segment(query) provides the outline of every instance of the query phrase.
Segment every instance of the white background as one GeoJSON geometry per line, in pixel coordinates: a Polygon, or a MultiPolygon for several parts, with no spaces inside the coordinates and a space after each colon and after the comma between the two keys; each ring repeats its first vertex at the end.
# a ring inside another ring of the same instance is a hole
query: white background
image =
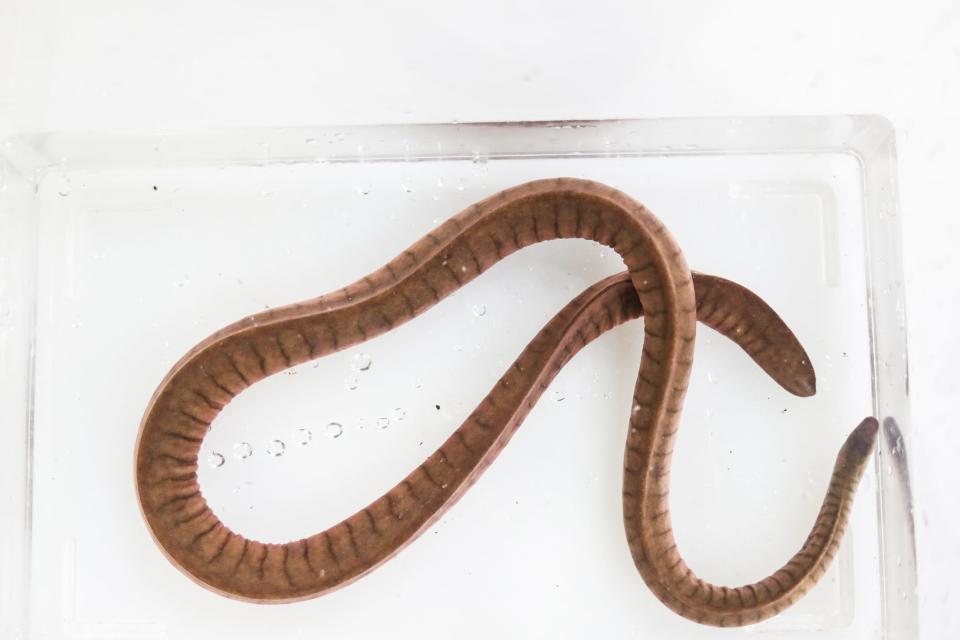
{"type": "Polygon", "coordinates": [[[960,5],[954,0],[773,2],[761,0],[642,2],[383,2],[251,1],[0,0],[0,137],[26,130],[172,132],[255,126],[682,116],[877,113],[890,118],[897,130],[911,358],[913,440],[924,638],[960,637],[960,597],[950,584],[960,563],[960,516],[956,510],[960,440],[951,408],[957,396],[954,372],[960,356],[955,319],[960,312],[957,203],[960,197],[960,5]]]}

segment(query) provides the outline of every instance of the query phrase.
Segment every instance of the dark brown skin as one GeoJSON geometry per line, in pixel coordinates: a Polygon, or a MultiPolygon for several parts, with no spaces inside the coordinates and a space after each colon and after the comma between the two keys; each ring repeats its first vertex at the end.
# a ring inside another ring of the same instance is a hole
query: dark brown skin
{"type": "Polygon", "coordinates": [[[806,543],[784,566],[759,583],[733,588],[710,585],[695,576],[680,556],[672,533],[668,504],[670,460],[692,362],[697,319],[738,343],[766,372],[791,393],[807,397],[815,392],[815,374],[800,344],[778,316],[756,295],[728,280],[689,272],[679,248],[661,222],[639,203],[606,185],[577,179],[565,178],[531,182],[496,194],[454,216],[382,268],[342,290],[309,301],[256,314],[223,329],[196,346],[177,363],[155,392],[142,423],[136,449],[136,484],[142,512],[153,536],[170,561],[196,582],[223,595],[255,602],[287,602],[315,597],[345,585],[373,569],[418,536],[448,509],[492,462],[558,371],[586,344],[613,327],[644,314],[645,338],[625,449],[623,494],[625,531],[638,572],[661,601],[681,615],[701,623],[722,626],[750,624],[768,618],[794,603],[823,575],[839,544],[854,492],[873,447],[878,423],[866,418],[841,448],[825,500],[806,543]],[[554,238],[587,238],[611,247],[621,255],[629,271],[601,281],[575,298],[543,328],[459,429],[415,470],[383,496],[329,530],[286,544],[263,544],[226,529],[204,500],[197,479],[197,453],[213,419],[234,396],[268,375],[367,340],[415,317],[508,255],[525,246],[554,238]]]}

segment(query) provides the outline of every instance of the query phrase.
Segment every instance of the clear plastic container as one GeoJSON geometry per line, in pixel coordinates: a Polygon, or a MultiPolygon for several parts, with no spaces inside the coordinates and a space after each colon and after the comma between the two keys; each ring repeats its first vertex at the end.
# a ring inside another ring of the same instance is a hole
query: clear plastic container
{"type": "MultiPolygon", "coordinates": [[[[185,351],[217,328],[251,313],[337,289],[377,268],[448,216],[501,189],[538,177],[579,176],[611,184],[647,204],[676,235],[692,268],[736,280],[764,297],[795,331],[817,367],[818,394],[805,400],[787,395],[730,342],[703,327],[673,466],[672,504],[679,547],[696,573],[719,583],[740,584],[766,576],[799,547],[813,522],[840,442],[865,414],[885,417],[879,454],[858,493],[849,530],[837,559],[819,585],[796,606],[760,625],[724,632],[724,637],[915,638],[915,563],[905,438],[909,436],[904,315],[892,129],[877,117],[789,118],[478,124],[253,130],[186,136],[31,135],[3,142],[0,188],[0,412],[5,437],[0,462],[0,638],[271,638],[494,637],[716,638],[718,631],[680,618],[655,600],[632,565],[623,532],[620,498],[623,446],[642,339],[639,321],[620,327],[584,350],[560,374],[493,467],[436,526],[372,574],[330,595],[295,604],[267,606],[233,601],[200,588],[177,571],[155,547],[138,512],[132,474],[134,441],[147,400],[168,369],[185,351]]],[[[252,538],[280,542],[323,530],[390,488],[450,435],[544,322],[577,292],[622,267],[617,254],[585,240],[541,244],[515,254],[416,320],[366,344],[267,379],[245,392],[222,413],[202,447],[201,485],[222,521],[252,538]]]]}

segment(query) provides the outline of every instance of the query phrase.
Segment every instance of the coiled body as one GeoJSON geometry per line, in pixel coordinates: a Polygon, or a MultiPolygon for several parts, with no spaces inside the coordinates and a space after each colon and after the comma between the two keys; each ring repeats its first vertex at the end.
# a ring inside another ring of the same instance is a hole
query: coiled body
{"type": "Polygon", "coordinates": [[[259,602],[284,602],[314,597],[346,584],[373,569],[422,532],[466,491],[504,446],[555,374],[579,349],[610,328],[643,314],[645,337],[625,448],[623,496],[625,530],[635,565],[656,596],[679,614],[701,623],[725,626],[753,623],[775,614],[799,598],[822,574],[837,548],[852,497],[875,438],[876,420],[866,419],[842,448],[823,507],[805,544],[789,562],[763,581],[736,588],[714,586],[697,578],[681,558],[672,533],[668,504],[670,460],[692,362],[697,318],[733,339],[788,391],[807,396],[815,391],[814,373],[803,350],[775,313],[753,294],[729,281],[690,272],[678,246],[660,221],[629,196],[599,183],[565,178],[535,181],[499,193],[455,215],[376,272],[339,291],[309,301],[255,314],[208,337],[179,361],[156,390],[142,422],[136,450],[136,480],[141,509],[153,537],[170,560],[195,581],[224,595],[259,602]],[[484,400],[442,446],[385,495],[330,529],[287,544],[263,544],[228,530],[210,509],[201,493],[196,474],[198,449],[213,419],[234,396],[266,376],[372,338],[420,314],[506,256],[530,244],[557,238],[586,238],[607,245],[622,255],[628,271],[590,287],[558,313],[536,336],[484,400]]]}

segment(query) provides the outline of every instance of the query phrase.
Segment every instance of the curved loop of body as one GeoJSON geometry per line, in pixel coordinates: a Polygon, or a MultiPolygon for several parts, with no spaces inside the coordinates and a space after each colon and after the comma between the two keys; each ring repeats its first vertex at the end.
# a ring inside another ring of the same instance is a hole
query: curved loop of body
{"type": "Polygon", "coordinates": [[[855,490],[873,446],[878,423],[869,417],[852,433],[840,451],[824,502],[806,542],[787,563],[763,580],[736,588],[712,585],[695,576],[681,556],[673,536],[668,505],[670,461],[693,356],[697,319],[734,340],[774,379],[792,393],[809,396],[815,392],[814,372],[800,344],[778,316],[754,293],[721,278],[691,273],[677,244],[661,222],[643,206],[614,188],[585,180],[562,178],[536,181],[505,190],[458,213],[374,273],[337,292],[305,302],[256,314],[217,332],[191,350],[173,367],[154,394],[141,425],[135,456],[136,489],[150,533],[171,562],[199,584],[227,596],[257,602],[287,602],[314,597],[345,585],[373,569],[420,534],[462,495],[499,453],[556,373],[583,346],[614,326],[644,314],[645,337],[625,448],[623,493],[624,525],[633,562],[655,595],[678,614],[701,623],[722,626],[749,624],[770,617],[799,599],[823,574],[838,547],[855,490]],[[415,317],[511,253],[528,245],[556,238],[586,238],[618,251],[629,270],[588,288],[564,308],[533,339],[493,389],[442,446],[385,495],[326,531],[283,545],[252,541],[224,526],[202,497],[196,473],[199,447],[212,421],[231,399],[258,380],[292,366],[367,340],[415,317]]]}

